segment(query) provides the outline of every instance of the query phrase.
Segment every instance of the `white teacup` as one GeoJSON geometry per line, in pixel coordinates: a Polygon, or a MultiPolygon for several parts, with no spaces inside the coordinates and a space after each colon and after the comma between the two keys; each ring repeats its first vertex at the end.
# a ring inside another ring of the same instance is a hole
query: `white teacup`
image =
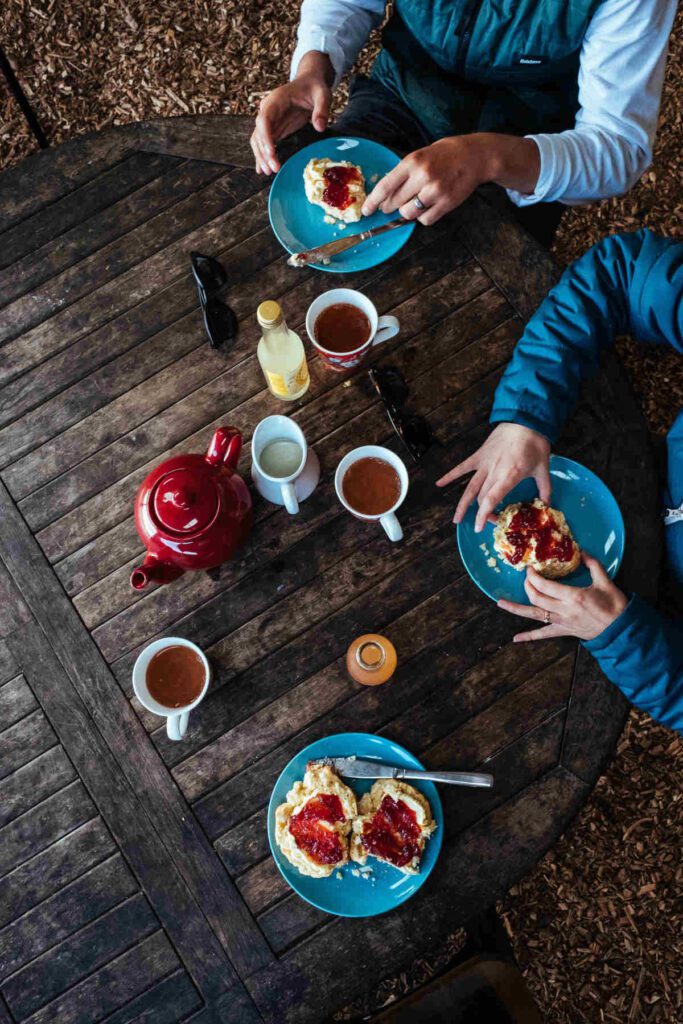
{"type": "Polygon", "coordinates": [[[283,415],[272,415],[261,421],[256,428],[251,441],[252,461],[252,477],[255,487],[265,499],[275,504],[284,505],[288,512],[293,515],[299,512],[299,502],[308,498],[317,485],[320,475],[320,465],[316,453],[309,448],[302,430],[292,419],[283,415]]]}
{"type": "Polygon", "coordinates": [[[406,497],[409,481],[407,469],[402,460],[390,450],[382,446],[366,445],[354,449],[342,458],[338,466],[335,475],[335,489],[340,502],[357,518],[368,521],[379,521],[391,541],[400,541],[403,536],[403,530],[395,513],[406,497]],[[342,481],[347,471],[352,464],[361,458],[375,457],[388,463],[397,471],[401,484],[401,489],[399,498],[392,507],[382,514],[368,515],[360,513],[343,498],[342,481]]]}
{"type": "Polygon", "coordinates": [[[209,662],[204,653],[197,645],[183,638],[167,637],[153,642],[146,647],[138,657],[134,665],[132,677],[134,691],[138,700],[146,709],[155,714],[167,719],[167,734],[170,740],[179,741],[186,735],[190,713],[202,701],[208,689],[211,677],[211,670],[209,662]],[[201,692],[190,704],[176,708],[172,708],[160,703],[150,694],[147,684],[147,669],[152,659],[160,650],[175,646],[188,647],[198,656],[204,665],[205,677],[201,692]]]}
{"type": "Polygon", "coordinates": [[[333,370],[341,371],[357,367],[365,358],[371,347],[380,344],[397,334],[400,328],[399,320],[395,316],[389,315],[379,316],[376,308],[369,298],[359,291],[345,288],[337,288],[325,292],[314,300],[308,310],[306,318],[306,327],[308,335],[323,362],[333,370]],[[336,352],[324,348],[315,337],[315,323],[322,311],[331,305],[344,303],[356,306],[366,315],[370,324],[370,334],[363,343],[352,351],[336,352]]]}

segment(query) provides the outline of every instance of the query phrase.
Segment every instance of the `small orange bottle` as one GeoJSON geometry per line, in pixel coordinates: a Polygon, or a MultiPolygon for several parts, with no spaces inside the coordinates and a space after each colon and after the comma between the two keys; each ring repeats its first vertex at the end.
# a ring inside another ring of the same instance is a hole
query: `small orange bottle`
{"type": "Polygon", "coordinates": [[[394,646],[387,638],[377,634],[365,634],[354,640],[348,649],[346,659],[347,668],[352,678],[361,684],[373,686],[382,684],[388,681],[394,673],[397,665],[397,654],[394,646]]]}

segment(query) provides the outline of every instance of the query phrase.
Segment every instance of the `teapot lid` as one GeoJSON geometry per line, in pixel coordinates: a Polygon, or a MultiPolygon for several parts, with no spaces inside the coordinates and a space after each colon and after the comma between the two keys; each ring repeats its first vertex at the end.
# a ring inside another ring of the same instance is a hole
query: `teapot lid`
{"type": "Polygon", "coordinates": [[[163,476],[155,485],[151,499],[151,505],[157,522],[163,529],[175,533],[187,534],[200,532],[210,525],[216,516],[219,505],[219,494],[211,475],[186,468],[178,468],[163,476]]]}

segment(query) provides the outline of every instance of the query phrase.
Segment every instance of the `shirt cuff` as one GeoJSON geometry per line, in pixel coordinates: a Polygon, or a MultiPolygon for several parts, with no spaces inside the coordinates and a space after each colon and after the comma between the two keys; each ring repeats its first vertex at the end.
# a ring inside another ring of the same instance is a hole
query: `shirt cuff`
{"type": "Polygon", "coordinates": [[[642,616],[642,605],[640,599],[633,595],[623,612],[594,639],[582,642],[583,646],[593,655],[600,655],[635,622],[642,616]]]}
{"type": "Polygon", "coordinates": [[[535,189],[532,193],[527,194],[511,189],[506,190],[508,196],[513,203],[519,207],[529,206],[545,200],[547,196],[555,174],[555,155],[554,148],[548,137],[544,135],[530,135],[524,137],[532,140],[536,145],[539,151],[540,161],[540,170],[535,189]]]}
{"type": "Polygon", "coordinates": [[[334,90],[338,85],[345,71],[345,57],[342,49],[339,45],[334,36],[318,29],[312,28],[299,35],[298,41],[292,57],[290,72],[290,80],[294,80],[301,59],[307,52],[314,51],[326,53],[329,57],[335,72],[335,78],[332,86],[334,90]]]}

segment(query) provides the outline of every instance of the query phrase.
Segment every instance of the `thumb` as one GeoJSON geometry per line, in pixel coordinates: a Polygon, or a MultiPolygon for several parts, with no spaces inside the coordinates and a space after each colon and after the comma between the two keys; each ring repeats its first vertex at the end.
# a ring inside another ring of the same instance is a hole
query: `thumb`
{"type": "Polygon", "coordinates": [[[589,571],[591,576],[592,582],[599,585],[609,584],[611,582],[608,575],[600,561],[583,551],[582,554],[582,559],[589,571]]]}
{"type": "Polygon", "coordinates": [[[322,86],[317,86],[312,93],[313,103],[313,110],[311,118],[311,122],[317,131],[322,132],[327,126],[329,116],[330,98],[330,94],[328,89],[322,86]]]}
{"type": "Polygon", "coordinates": [[[551,482],[547,460],[538,470],[534,478],[539,492],[539,496],[544,503],[549,505],[551,500],[551,482]]]}

